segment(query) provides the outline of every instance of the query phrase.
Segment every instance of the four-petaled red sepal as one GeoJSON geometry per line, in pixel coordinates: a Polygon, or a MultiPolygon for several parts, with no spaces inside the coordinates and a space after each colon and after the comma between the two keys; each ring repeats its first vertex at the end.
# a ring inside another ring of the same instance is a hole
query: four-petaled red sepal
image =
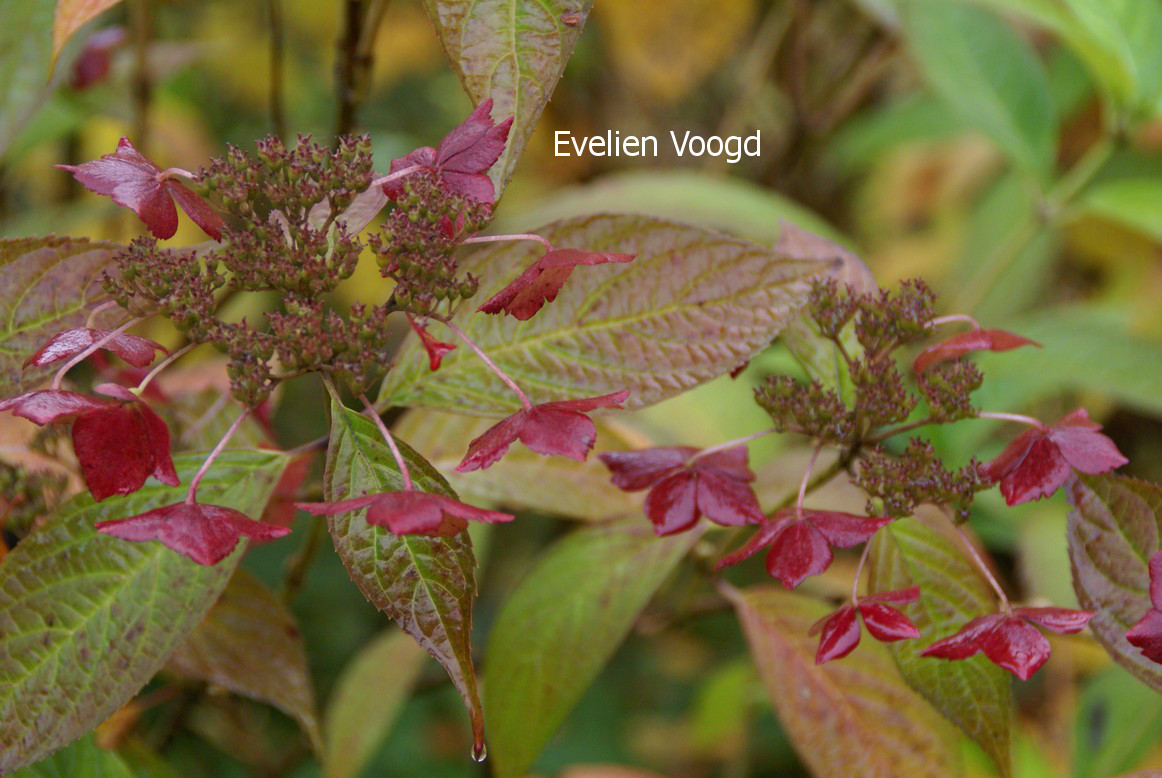
{"type": "Polygon", "coordinates": [[[846,656],[860,643],[861,632],[857,615],[861,618],[869,633],[880,642],[892,642],[920,637],[920,632],[906,615],[885,603],[901,604],[913,602],[921,596],[919,587],[914,586],[905,589],[879,593],[859,598],[857,605],[845,605],[816,622],[809,630],[808,635],[821,634],[816,656],[816,665],[846,656]]]}
{"type": "Polygon", "coordinates": [[[954,359],[969,353],[980,351],[1002,352],[1030,345],[1039,348],[1041,344],[1019,335],[1002,330],[988,329],[976,329],[958,334],[925,349],[917,357],[913,366],[915,374],[919,375],[935,364],[954,359]]]}
{"type": "Polygon", "coordinates": [[[1128,642],[1138,648],[1145,657],[1156,663],[1162,663],[1162,550],[1153,554],[1149,562],[1150,586],[1149,592],[1152,606],[1138,622],[1134,624],[1126,634],[1128,642]]]}
{"type": "Polygon", "coordinates": [[[716,568],[737,564],[767,547],[766,567],[770,575],[792,590],[807,578],[824,572],[832,563],[832,547],[849,548],[868,541],[878,529],[893,521],[891,517],[870,517],[838,512],[805,509],[800,513],[795,507],[779,510],[760,527],[744,545],[724,557],[717,563],[716,568]]]}
{"type": "Polygon", "coordinates": [[[1090,421],[1086,410],[1078,408],[1050,426],[1027,430],[1015,439],[997,458],[981,467],[982,475],[994,482],[998,482],[1006,503],[1011,506],[1052,495],[1067,481],[1074,469],[1087,474],[1106,473],[1128,462],[1109,438],[1099,433],[1101,426],[1090,421]]]}
{"type": "Polygon", "coordinates": [[[408,313],[407,318],[410,325],[420,339],[421,343],[428,355],[430,370],[435,371],[439,369],[443,357],[455,348],[454,344],[440,341],[430,334],[426,327],[416,321],[412,315],[408,313]]]}
{"type": "Polygon", "coordinates": [[[55,166],[73,174],[80,183],[95,193],[108,196],[117,204],[132,209],[158,239],[168,239],[176,233],[178,221],[174,200],[200,228],[216,240],[221,240],[223,220],[204,199],[194,193],[139,152],[128,139],[122,137],[115,153],[103,155],[100,159],[75,166],[62,164],[55,166]]]}
{"type": "Polygon", "coordinates": [[[397,535],[451,536],[465,529],[469,520],[490,523],[513,521],[514,515],[478,508],[443,496],[411,490],[377,493],[330,503],[296,503],[297,507],[313,515],[329,515],[367,508],[366,520],[368,524],[384,527],[397,535]]]}
{"type": "Polygon", "coordinates": [[[580,265],[593,265],[631,262],[636,255],[587,251],[576,249],[552,249],[533,263],[513,281],[476,309],[482,313],[494,314],[504,312],[522,321],[528,320],[546,304],[556,299],[557,295],[574,268],[580,265]]]}
{"type": "Polygon", "coordinates": [[[221,506],[183,502],[156,509],[125,519],[98,522],[95,526],[98,532],[129,541],[159,540],[167,547],[189,558],[198,564],[208,566],[216,564],[232,552],[241,538],[246,537],[263,540],[270,540],[284,536],[290,532],[289,528],[275,526],[251,520],[240,512],[221,506]]]}
{"type": "Polygon", "coordinates": [[[1027,680],[1049,659],[1051,648],[1049,642],[1033,625],[1037,625],[1061,634],[1077,633],[1086,626],[1094,614],[1090,612],[1058,608],[1016,608],[1012,614],[995,613],[975,618],[951,636],[936,641],[922,651],[920,655],[953,660],[966,659],[982,652],[989,660],[1023,680],[1027,680]]]}
{"type": "MultiPolygon", "coordinates": [[[[75,356],[109,335],[110,330],[82,327],[61,331],[55,335],[33,355],[24,362],[24,368],[32,365],[43,366],[75,356]]],[[[125,333],[120,333],[104,343],[101,348],[114,354],[132,366],[139,368],[145,368],[153,362],[157,351],[169,353],[163,346],[150,340],[125,333]]]]}
{"type": "MultiPolygon", "coordinates": [[[[462,196],[490,205],[495,201],[494,186],[486,173],[502,154],[513,120],[512,116],[496,125],[491,118],[492,100],[488,99],[479,105],[465,121],[447,134],[436,147],[421,147],[398,159],[392,161],[389,172],[394,173],[409,167],[419,166],[436,176],[445,192],[462,196]]],[[[397,179],[383,184],[383,190],[388,197],[396,199],[403,193],[403,181],[397,179]]]]}
{"type": "Polygon", "coordinates": [[[763,522],[765,517],[749,484],[756,478],[747,465],[747,449],[741,445],[690,460],[699,452],[695,447],[653,447],[640,451],[604,452],[598,456],[611,472],[613,484],[626,491],[650,489],[644,501],[645,514],[654,525],[655,533],[662,537],[692,528],[702,515],[722,526],[738,526],[763,522]]]}
{"type": "Polygon", "coordinates": [[[629,395],[629,389],[596,397],[544,403],[520,411],[502,420],[471,441],[466,455],[456,469],[460,473],[486,468],[499,461],[512,443],[518,439],[530,449],[543,455],[561,455],[583,462],[596,441],[596,425],[585,413],[600,408],[620,408],[629,395]]]}

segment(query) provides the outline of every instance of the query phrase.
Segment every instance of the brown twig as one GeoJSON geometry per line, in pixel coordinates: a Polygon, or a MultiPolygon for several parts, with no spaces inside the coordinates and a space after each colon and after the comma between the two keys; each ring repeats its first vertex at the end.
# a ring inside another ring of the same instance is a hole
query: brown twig
{"type": "Polygon", "coordinates": [[[336,136],[350,134],[356,128],[356,112],[367,96],[373,59],[372,52],[376,36],[387,8],[387,0],[346,0],[344,7],[344,28],[338,43],[338,64],[337,85],[339,105],[336,126],[336,136]]]}
{"type": "Polygon", "coordinates": [[[283,78],[285,43],[285,37],[282,8],[282,0],[267,0],[267,8],[271,39],[269,97],[269,105],[272,127],[275,135],[285,139],[286,129],[283,93],[283,78]]]}

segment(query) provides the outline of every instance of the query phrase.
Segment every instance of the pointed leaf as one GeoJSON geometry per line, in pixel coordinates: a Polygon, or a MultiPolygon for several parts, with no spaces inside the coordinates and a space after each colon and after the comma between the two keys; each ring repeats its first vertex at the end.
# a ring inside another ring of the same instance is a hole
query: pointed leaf
{"type": "MultiPolygon", "coordinates": [[[[789,260],[777,252],[708,230],[643,216],[601,215],[562,221],[537,231],[556,245],[574,246],[597,252],[636,254],[634,262],[578,268],[554,301],[525,323],[506,317],[476,315],[472,300],[460,306],[454,320],[539,403],[630,390],[627,409],[646,407],[730,371],[767,346],[805,301],[812,276],[830,267],[828,260],[789,260]]],[[[503,416],[520,408],[516,397],[468,348],[448,354],[434,375],[418,338],[410,334],[381,390],[379,405],[419,406],[479,415],[503,416]]],[[[536,259],[540,246],[527,243],[496,244],[470,255],[461,266],[481,278],[478,299],[488,299],[536,259]]]]}
{"type": "Polygon", "coordinates": [[[45,237],[6,240],[0,240],[0,396],[7,396],[36,383],[54,370],[53,366],[31,367],[22,373],[22,363],[60,330],[83,325],[90,309],[107,300],[99,279],[112,260],[112,252],[118,244],[71,238],[45,237]]]}
{"type": "Polygon", "coordinates": [[[808,635],[810,625],[826,613],[826,607],[806,597],[767,587],[734,592],[730,595],[748,641],[752,655],[781,722],[799,754],[814,775],[823,777],[872,776],[954,776],[964,773],[952,728],[918,695],[905,684],[885,648],[876,641],[862,641],[856,651],[842,660],[815,665],[816,640],[808,635]]]}
{"type": "Polygon", "coordinates": [[[205,618],[170,658],[166,666],[168,671],[205,682],[277,707],[298,721],[316,749],[321,753],[322,747],[313,691],[303,644],[295,619],[282,602],[248,571],[238,570],[205,618]]]}
{"type": "Polygon", "coordinates": [[[1162,691],[1162,665],[1151,661],[1126,640],[1125,633],[1151,608],[1148,559],[1162,547],[1162,488],[1150,483],[1115,475],[1079,475],[1070,490],[1074,509],[1069,515],[1068,542],[1075,590],[1082,608],[1097,612],[1090,624],[1095,636],[1117,662],[1157,691],[1162,691]]]}
{"type": "Polygon", "coordinates": [[[893,643],[888,647],[906,682],[976,741],[997,764],[1004,775],[1010,775],[1010,746],[1012,719],[1010,676],[982,655],[953,663],[919,656],[920,652],[935,641],[953,634],[971,619],[994,611],[993,594],[959,547],[939,533],[912,518],[903,518],[882,529],[871,543],[869,592],[881,592],[919,585],[922,594],[918,601],[898,607],[922,633],[921,638],[893,643]]]}
{"type": "MultiPolygon", "coordinates": [[[[450,537],[396,536],[385,528],[367,524],[362,510],[328,517],[328,526],[336,549],[353,581],[368,600],[392,619],[444,667],[463,698],[471,718],[474,744],[483,743],[483,717],[471,655],[470,638],[473,600],[476,590],[472,545],[466,530],[450,537]]],[[[330,502],[359,497],[369,493],[403,489],[402,477],[374,422],[332,400],[331,435],[325,478],[325,496],[330,502]]],[[[441,476],[416,452],[399,440],[417,489],[456,499],[456,495],[441,476]]]]}
{"type": "Polygon", "coordinates": [[[409,635],[393,628],[380,634],[364,646],[345,668],[337,683],[326,711],[326,757],[324,761],[324,778],[357,778],[402,710],[428,656],[409,635]]]}
{"type": "Polygon", "coordinates": [[[695,532],[668,539],[655,539],[648,526],[637,520],[591,527],[573,533],[548,550],[507,601],[491,631],[488,643],[486,677],[490,732],[490,754],[499,778],[518,778],[525,775],[545,745],[626,636],[636,618],[700,534],[695,532]]]}
{"type": "MultiPolygon", "coordinates": [[[[95,532],[93,523],[115,519],[183,499],[187,488],[149,484],[133,494],[96,503],[86,494],[72,499],[27,537],[0,564],[0,772],[40,759],[98,724],[139,691],[202,618],[225,587],[242,551],[213,567],[200,566],[156,542],[130,543],[95,532]]],[[[277,452],[227,450],[214,464],[198,489],[201,499],[259,516],[288,459],[277,452]]],[[[187,484],[205,457],[200,453],[174,457],[183,484],[187,484]]]]}
{"type": "Polygon", "coordinates": [[[490,172],[498,199],[509,180],[542,111],[547,104],[584,25],[593,0],[424,0],[424,4],[453,67],[474,104],[479,104],[490,98],[494,101],[493,116],[498,122],[511,115],[514,119],[505,150],[490,172]]]}
{"type": "Polygon", "coordinates": [[[59,55],[65,44],[72,35],[89,21],[105,11],[118,4],[121,0],[57,0],[54,14],[52,34],[53,40],[52,52],[54,61],[59,55]]]}
{"type": "Polygon", "coordinates": [[[117,753],[100,748],[95,741],[95,736],[90,734],[62,749],[46,759],[12,773],[9,778],[134,778],[134,773],[117,753]]]}

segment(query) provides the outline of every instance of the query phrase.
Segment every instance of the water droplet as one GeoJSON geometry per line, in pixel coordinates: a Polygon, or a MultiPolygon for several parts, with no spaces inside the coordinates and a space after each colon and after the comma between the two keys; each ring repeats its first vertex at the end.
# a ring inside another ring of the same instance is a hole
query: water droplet
{"type": "Polygon", "coordinates": [[[475,762],[480,763],[484,762],[487,758],[487,747],[483,742],[474,746],[471,755],[471,757],[475,762]]]}

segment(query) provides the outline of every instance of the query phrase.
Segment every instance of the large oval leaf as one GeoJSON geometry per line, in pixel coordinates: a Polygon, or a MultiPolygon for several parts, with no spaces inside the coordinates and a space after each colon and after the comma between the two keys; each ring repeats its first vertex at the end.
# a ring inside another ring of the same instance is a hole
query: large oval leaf
{"type": "MultiPolygon", "coordinates": [[[[364,519],[366,509],[329,517],[328,524],[335,548],[353,581],[368,600],[392,619],[446,669],[470,713],[475,748],[482,748],[484,723],[470,647],[472,604],[476,591],[473,547],[466,531],[451,537],[396,536],[386,529],[368,524],[364,519]]],[[[324,486],[327,500],[337,501],[369,493],[403,489],[403,482],[394,459],[374,423],[332,398],[331,427],[324,486]]],[[[417,489],[455,498],[455,494],[438,472],[415,451],[399,441],[417,489]]]]}
{"type": "Polygon", "coordinates": [[[692,532],[664,539],[655,538],[647,521],[637,520],[583,529],[565,538],[545,554],[504,605],[488,638],[486,680],[491,747],[496,775],[502,778],[523,776],[562,722],[629,632],[635,619],[700,534],[692,532]]]}
{"type": "Polygon", "coordinates": [[[1107,474],[1094,476],[1080,475],[1071,488],[1071,500],[1075,508],[1069,515],[1068,540],[1075,589],[1082,607],[1097,612],[1089,625],[1100,642],[1117,662],[1156,690],[1162,692],[1162,666],[1146,658],[1126,640],[1124,633],[1150,609],[1148,559],[1162,547],[1162,487],[1127,477],[1107,474]]]}
{"type": "Polygon", "coordinates": [[[588,15],[593,0],[423,0],[445,50],[467,93],[476,105],[490,98],[494,100],[493,117],[500,119],[512,115],[514,119],[505,150],[490,172],[498,196],[511,177],[517,162],[570,56],[588,15]]]}
{"type": "Polygon", "coordinates": [[[900,607],[922,633],[922,638],[891,643],[890,650],[906,682],[978,743],[1006,776],[1011,774],[1010,753],[1012,710],[1009,674],[980,655],[969,659],[952,662],[919,656],[919,652],[936,640],[950,635],[971,619],[994,610],[993,594],[961,550],[947,538],[912,517],[894,522],[876,534],[870,554],[869,591],[878,592],[920,586],[921,599],[900,607]]]}
{"type": "Polygon", "coordinates": [[[902,680],[885,647],[867,636],[852,655],[820,666],[814,663],[817,639],[807,634],[812,624],[826,614],[827,607],[806,597],[768,586],[730,593],[731,598],[751,648],[751,652],[778,716],[800,756],[815,776],[843,778],[854,775],[888,778],[899,776],[955,776],[963,773],[953,729],[902,680]]]}
{"type": "Polygon", "coordinates": [[[22,363],[59,330],[83,324],[90,309],[107,298],[99,282],[100,276],[112,260],[112,251],[118,244],[74,238],[45,237],[8,240],[0,240],[0,397],[13,394],[52,371],[55,367],[31,369],[22,375],[22,363]]]}
{"type": "MultiPolygon", "coordinates": [[[[156,542],[130,543],[94,531],[95,521],[118,519],[183,499],[186,486],[169,487],[151,483],[132,495],[95,502],[86,494],[73,499],[20,543],[0,564],[0,772],[40,759],[98,724],[134,695],[158,671],[175,648],[200,621],[226,585],[242,551],[213,567],[200,566],[156,542]]],[[[278,452],[227,450],[213,465],[198,490],[202,500],[259,516],[288,459],[278,452]]],[[[173,459],[184,484],[204,460],[204,454],[181,454],[173,459]]]]}
{"type": "MultiPolygon", "coordinates": [[[[525,323],[507,316],[474,314],[476,301],[461,305],[454,320],[538,402],[632,390],[626,407],[641,408],[680,393],[739,366],[769,344],[804,302],[811,277],[833,266],[831,261],[789,259],[775,251],[705,229],[645,216],[606,214],[560,221],[537,231],[556,246],[636,254],[634,262],[577,268],[556,299],[525,323]]],[[[409,336],[380,392],[380,404],[426,407],[479,415],[505,415],[520,407],[515,396],[475,355],[462,346],[445,356],[441,368],[433,374],[414,333],[409,336]]],[[[470,256],[463,267],[480,278],[479,301],[496,293],[536,259],[542,248],[536,243],[495,244],[470,256]]]]}

